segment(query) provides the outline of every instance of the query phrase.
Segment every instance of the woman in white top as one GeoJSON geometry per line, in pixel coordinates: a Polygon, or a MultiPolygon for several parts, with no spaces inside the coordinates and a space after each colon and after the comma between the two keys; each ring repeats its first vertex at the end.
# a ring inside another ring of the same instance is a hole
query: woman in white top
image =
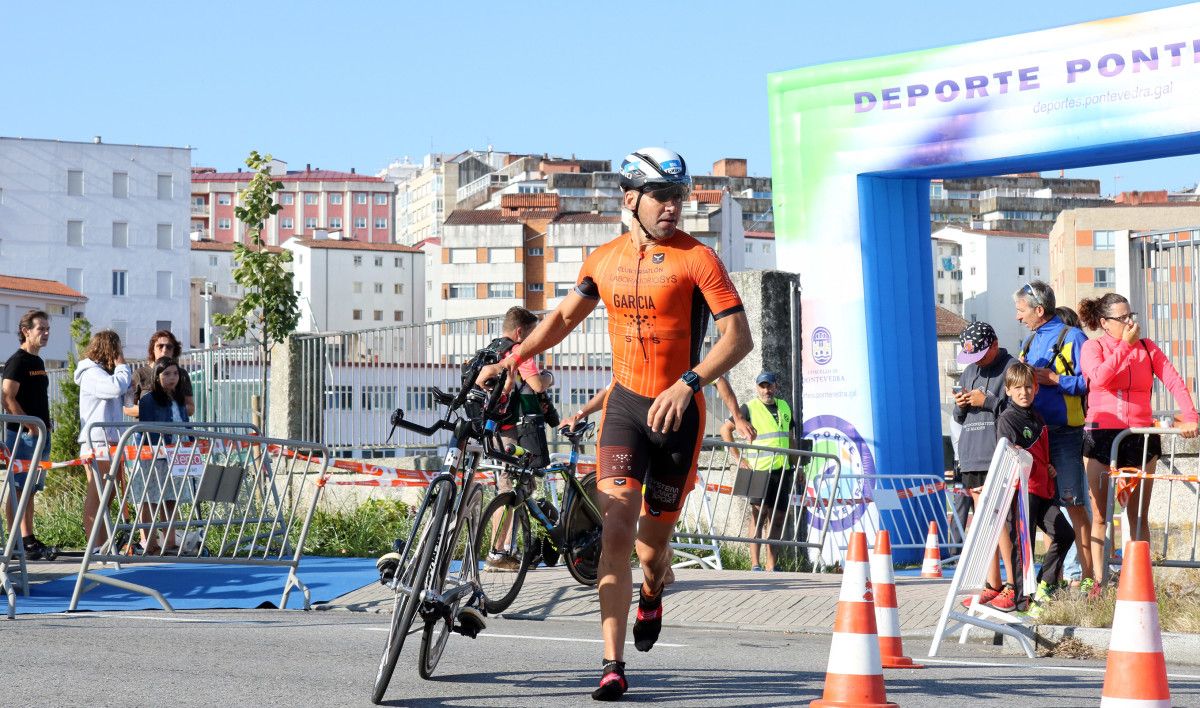
{"type": "MultiPolygon", "coordinates": [[[[101,424],[123,420],[122,399],[130,385],[132,374],[130,366],[125,363],[119,336],[113,330],[102,330],[93,334],[85,351],[85,358],[78,362],[73,380],[80,386],[80,433],[78,438],[83,459],[94,456],[94,460],[85,466],[88,478],[84,509],[84,533],[90,534],[98,513],[100,488],[108,474],[110,465],[110,447],[118,441],[119,430],[101,424]]],[[[99,547],[108,539],[107,528],[101,524],[95,546],[99,547]]]]}

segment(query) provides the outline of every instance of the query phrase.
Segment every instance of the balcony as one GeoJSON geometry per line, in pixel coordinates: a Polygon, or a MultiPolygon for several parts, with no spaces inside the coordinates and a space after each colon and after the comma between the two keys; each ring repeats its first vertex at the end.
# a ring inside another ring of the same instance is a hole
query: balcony
{"type": "Polygon", "coordinates": [[[191,215],[196,216],[208,216],[210,212],[209,206],[207,203],[199,204],[193,203],[191,206],[191,215]]]}

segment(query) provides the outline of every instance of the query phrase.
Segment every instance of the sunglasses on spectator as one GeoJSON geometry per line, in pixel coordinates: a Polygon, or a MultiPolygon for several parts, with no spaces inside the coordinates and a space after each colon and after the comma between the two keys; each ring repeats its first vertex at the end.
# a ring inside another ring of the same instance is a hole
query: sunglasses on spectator
{"type": "Polygon", "coordinates": [[[1031,283],[1025,283],[1020,292],[1022,295],[1027,296],[1027,302],[1032,307],[1042,306],[1042,300],[1039,294],[1036,292],[1031,283]]]}
{"type": "Polygon", "coordinates": [[[665,203],[678,199],[682,199],[687,195],[689,191],[687,187],[683,185],[672,185],[655,189],[647,189],[644,193],[648,195],[658,202],[665,203]]]}

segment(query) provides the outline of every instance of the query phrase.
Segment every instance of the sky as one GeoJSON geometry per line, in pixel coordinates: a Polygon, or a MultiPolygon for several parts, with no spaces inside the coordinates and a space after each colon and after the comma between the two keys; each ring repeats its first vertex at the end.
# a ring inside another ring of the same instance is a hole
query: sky
{"type": "MultiPolygon", "coordinates": [[[[374,173],[396,158],[493,146],[497,150],[614,160],[645,145],[666,145],[682,153],[696,173],[723,157],[746,157],[751,175],[771,174],[766,77],[772,72],[831,62],[955,44],[1166,7],[1181,3],[1146,0],[1093,0],[1087,3],[1010,0],[997,4],[956,0],[817,2],[558,2],[255,2],[10,2],[0,17],[0,59],[6,89],[0,96],[0,135],[60,139],[194,147],[193,163],[233,171],[253,148],[298,166],[374,173]]],[[[1197,156],[1068,171],[1067,175],[1101,178],[1103,192],[1190,187],[1200,179],[1197,156]]]]}

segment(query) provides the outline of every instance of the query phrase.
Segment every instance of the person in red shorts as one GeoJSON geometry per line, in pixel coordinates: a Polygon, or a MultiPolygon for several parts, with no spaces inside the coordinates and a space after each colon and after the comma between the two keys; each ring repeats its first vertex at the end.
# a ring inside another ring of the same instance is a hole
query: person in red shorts
{"type": "Polygon", "coordinates": [[[576,287],[504,361],[484,369],[477,381],[481,385],[507,368],[511,375],[521,363],[560,343],[602,300],[607,308],[614,380],[605,397],[598,441],[598,482],[604,525],[599,587],[604,655],[601,683],[591,696],[597,700],[619,700],[627,689],[623,656],[633,577],[628,560],[635,547],[643,575],[633,636],[636,649],[647,652],[657,640],[662,622],[662,595],[672,554],[668,543],[686,497],[695,484],[696,464],[704,430],[705,400],[700,388],[730,370],[754,345],[741,299],[715,251],[676,227],[692,183],[682,156],[664,148],[644,148],[625,157],[620,169],[624,208],[631,213],[630,231],[592,251],[579,273],[576,287]],[[699,355],[710,314],[721,336],[702,361],[699,355]]]}

